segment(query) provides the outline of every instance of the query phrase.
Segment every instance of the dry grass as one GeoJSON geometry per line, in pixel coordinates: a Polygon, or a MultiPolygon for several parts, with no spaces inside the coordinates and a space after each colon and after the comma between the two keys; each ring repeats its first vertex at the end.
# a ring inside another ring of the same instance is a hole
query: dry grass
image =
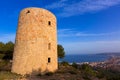
{"type": "Polygon", "coordinates": [[[8,80],[13,79],[11,80],[16,80],[22,76],[15,74],[8,71],[0,71],[0,80],[8,80]]]}

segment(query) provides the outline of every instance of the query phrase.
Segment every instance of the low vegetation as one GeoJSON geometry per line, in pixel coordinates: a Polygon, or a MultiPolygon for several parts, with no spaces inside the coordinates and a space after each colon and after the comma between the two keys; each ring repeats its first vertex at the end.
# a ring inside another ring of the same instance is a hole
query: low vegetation
{"type": "MultiPolygon", "coordinates": [[[[64,61],[64,62],[59,63],[59,68],[55,73],[49,72],[43,75],[37,75],[36,74],[36,79],[40,80],[38,79],[45,80],[120,80],[120,72],[109,70],[104,69],[100,68],[96,68],[92,67],[91,66],[87,64],[79,65],[75,63],[71,64],[71,65],[64,61]]],[[[33,77],[27,77],[27,79],[34,79],[35,77],[31,76],[33,77]]]]}
{"type": "Polygon", "coordinates": [[[25,77],[15,74],[11,73],[10,70],[11,66],[9,66],[10,64],[10,62],[6,62],[2,61],[4,62],[0,64],[1,65],[0,74],[0,80],[9,79],[7,80],[12,79],[22,79],[20,78],[24,79],[22,78],[29,80],[120,80],[120,72],[109,70],[99,68],[95,68],[90,66],[86,64],[80,65],[76,65],[78,64],[74,63],[71,65],[66,62],[63,62],[59,63],[59,68],[55,73],[51,72],[47,72],[43,75],[42,73],[42,75],[39,73],[34,75],[30,75],[24,76],[25,77]],[[7,66],[6,68],[4,67],[7,66]]]}
{"type": "Polygon", "coordinates": [[[12,73],[9,71],[0,71],[0,80],[16,80],[21,78],[21,76],[17,74],[12,73]]]}

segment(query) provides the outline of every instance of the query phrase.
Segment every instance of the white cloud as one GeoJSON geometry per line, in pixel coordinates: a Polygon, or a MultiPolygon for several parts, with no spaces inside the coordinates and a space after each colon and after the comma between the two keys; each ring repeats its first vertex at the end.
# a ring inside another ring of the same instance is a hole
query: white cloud
{"type": "Polygon", "coordinates": [[[66,16],[74,16],[72,15],[82,14],[87,12],[91,12],[98,11],[109,8],[110,7],[115,5],[120,4],[120,0],[83,0],[79,2],[71,5],[64,8],[63,13],[59,15],[66,16]]]}
{"type": "Polygon", "coordinates": [[[58,37],[89,37],[87,36],[92,37],[105,36],[115,36],[120,35],[120,31],[115,32],[103,33],[90,33],[80,32],[76,30],[72,29],[62,29],[58,30],[58,37]]]}
{"type": "Polygon", "coordinates": [[[9,41],[15,42],[15,34],[1,34],[0,37],[0,42],[5,42],[5,43],[9,41]]]}
{"type": "Polygon", "coordinates": [[[68,4],[66,0],[64,1],[62,1],[56,2],[50,5],[46,6],[46,8],[51,9],[61,8],[61,12],[60,10],[61,13],[58,13],[59,16],[66,17],[77,15],[82,14],[88,12],[94,12],[106,9],[112,6],[114,6],[120,4],[120,0],[81,0],[78,2],[73,2],[68,4]]]}
{"type": "Polygon", "coordinates": [[[68,4],[64,3],[68,0],[60,0],[59,2],[55,2],[50,5],[45,6],[45,8],[50,9],[61,8],[66,6],[68,4]]]}
{"type": "Polygon", "coordinates": [[[58,32],[60,33],[68,31],[71,31],[73,29],[59,29],[58,32]]]}

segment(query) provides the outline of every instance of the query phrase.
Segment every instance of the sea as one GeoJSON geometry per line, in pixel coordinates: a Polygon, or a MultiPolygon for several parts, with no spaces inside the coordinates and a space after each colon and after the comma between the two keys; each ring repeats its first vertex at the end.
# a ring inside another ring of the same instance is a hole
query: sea
{"type": "Polygon", "coordinates": [[[66,56],[62,59],[59,59],[59,62],[66,61],[70,63],[74,63],[73,62],[77,63],[90,62],[101,62],[109,59],[110,57],[110,56],[103,54],[72,54],[70,55],[64,55],[66,56]]]}

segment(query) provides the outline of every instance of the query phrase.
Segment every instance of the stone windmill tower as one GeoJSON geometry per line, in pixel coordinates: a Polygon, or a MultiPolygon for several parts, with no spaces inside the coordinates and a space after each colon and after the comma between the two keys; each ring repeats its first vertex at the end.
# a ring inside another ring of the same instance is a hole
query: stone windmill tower
{"type": "Polygon", "coordinates": [[[56,17],[50,12],[44,9],[38,8],[27,8],[23,10],[22,10],[19,17],[18,29],[17,30],[16,38],[14,50],[13,57],[12,72],[19,74],[25,75],[23,74],[29,74],[33,72],[31,71],[38,71],[42,72],[46,71],[50,71],[54,72],[58,67],[57,60],[57,39],[56,30],[57,32],[56,25],[56,17]]]}

